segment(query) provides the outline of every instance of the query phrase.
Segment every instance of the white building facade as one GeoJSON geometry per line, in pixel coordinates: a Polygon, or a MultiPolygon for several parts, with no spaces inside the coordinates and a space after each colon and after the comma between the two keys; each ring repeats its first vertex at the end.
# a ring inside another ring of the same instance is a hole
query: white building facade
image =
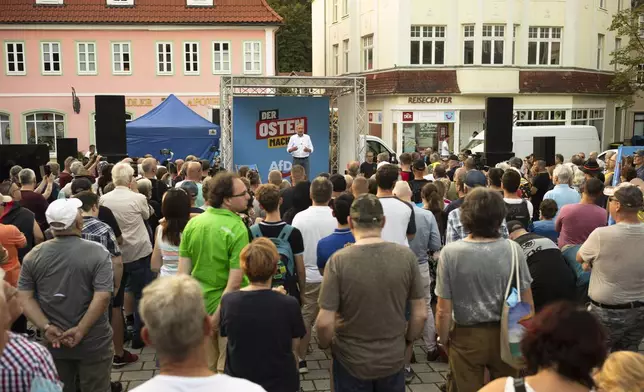
{"type": "Polygon", "coordinates": [[[484,129],[485,97],[514,97],[515,126],[548,125],[595,125],[603,148],[624,139],[624,111],[614,101],[608,89],[614,67],[610,64],[612,51],[621,45],[621,39],[608,30],[613,14],[630,4],[628,0],[313,0],[313,76],[366,75],[367,83],[370,134],[382,137],[397,153],[419,151],[427,147],[435,147],[447,136],[452,150],[461,150],[473,134],[484,129]]]}

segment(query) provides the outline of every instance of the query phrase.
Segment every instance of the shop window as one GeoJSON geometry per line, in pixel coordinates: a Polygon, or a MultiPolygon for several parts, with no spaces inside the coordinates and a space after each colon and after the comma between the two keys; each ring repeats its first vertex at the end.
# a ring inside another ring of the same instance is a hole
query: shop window
{"type": "Polygon", "coordinates": [[[25,116],[25,122],[27,134],[27,144],[47,144],[51,153],[56,153],[57,139],[65,137],[65,129],[64,116],[60,114],[51,112],[36,112],[25,116]]]}
{"type": "Polygon", "coordinates": [[[644,113],[639,112],[641,113],[636,113],[635,112],[634,117],[633,136],[644,136],[644,113]]]}
{"type": "Polygon", "coordinates": [[[10,144],[11,138],[11,132],[9,119],[9,115],[0,113],[0,144],[10,144]]]}
{"type": "Polygon", "coordinates": [[[566,112],[565,108],[560,110],[521,110],[516,112],[516,126],[543,126],[566,125],[566,112]]]}
{"type": "Polygon", "coordinates": [[[421,152],[430,147],[436,151],[438,149],[439,141],[452,134],[453,123],[403,123],[403,152],[413,153],[414,152],[421,152]]]}
{"type": "Polygon", "coordinates": [[[593,126],[597,129],[598,135],[601,141],[601,137],[604,125],[604,109],[576,109],[571,111],[571,125],[588,125],[593,126]]]}

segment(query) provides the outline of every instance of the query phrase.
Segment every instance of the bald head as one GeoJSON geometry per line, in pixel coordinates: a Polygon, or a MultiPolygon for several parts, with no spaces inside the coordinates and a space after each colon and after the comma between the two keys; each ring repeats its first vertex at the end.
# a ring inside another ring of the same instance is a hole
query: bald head
{"type": "Polygon", "coordinates": [[[269,183],[273,184],[279,187],[281,185],[282,181],[282,173],[278,170],[273,170],[269,172],[269,174],[268,179],[269,183]]]}
{"type": "Polygon", "coordinates": [[[395,186],[394,187],[393,191],[393,195],[397,197],[401,200],[406,202],[411,203],[412,192],[408,183],[409,182],[403,181],[397,181],[395,186]]]}
{"type": "Polygon", "coordinates": [[[355,177],[357,176],[359,172],[360,164],[358,161],[350,161],[347,166],[347,171],[350,176],[355,177]]]}
{"type": "Polygon", "coordinates": [[[354,196],[354,198],[356,198],[361,195],[369,193],[369,180],[362,176],[357,176],[353,181],[352,185],[351,190],[354,196]]]}
{"type": "Polygon", "coordinates": [[[157,163],[156,159],[152,158],[147,158],[143,160],[142,164],[142,168],[143,172],[146,177],[151,178],[156,175],[157,167],[157,163]]]}
{"type": "Polygon", "coordinates": [[[202,166],[200,162],[190,162],[185,165],[187,165],[186,174],[186,179],[191,181],[200,182],[201,182],[202,178],[202,166]]]}

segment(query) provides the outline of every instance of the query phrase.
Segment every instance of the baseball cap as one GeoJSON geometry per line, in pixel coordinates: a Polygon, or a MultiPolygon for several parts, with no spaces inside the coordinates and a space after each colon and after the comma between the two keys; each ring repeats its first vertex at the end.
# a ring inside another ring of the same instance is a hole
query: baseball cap
{"type": "Polygon", "coordinates": [[[371,194],[364,194],[355,199],[350,208],[350,216],[353,221],[366,223],[377,222],[382,222],[384,217],[384,213],[382,205],[376,196],[371,194]]]}
{"type": "Polygon", "coordinates": [[[414,170],[423,171],[425,170],[426,166],[425,162],[423,159],[419,159],[414,162],[413,167],[414,170]]]}
{"type": "Polygon", "coordinates": [[[641,150],[637,150],[635,153],[635,155],[642,157],[644,157],[644,149],[639,149],[641,150]]]}
{"type": "Polygon", "coordinates": [[[509,234],[513,233],[513,232],[521,229],[525,230],[525,228],[523,224],[520,221],[516,220],[511,220],[506,223],[508,231],[509,234]]]}
{"type": "Polygon", "coordinates": [[[0,194],[0,202],[7,203],[12,202],[12,197],[8,196],[7,196],[0,194]]]}
{"type": "Polygon", "coordinates": [[[378,169],[385,165],[390,164],[389,162],[383,161],[377,164],[377,169],[378,169]]]}
{"type": "Polygon", "coordinates": [[[52,230],[56,231],[65,230],[71,227],[75,222],[79,212],[78,210],[83,205],[82,201],[76,198],[71,198],[67,199],[60,199],[56,200],[50,204],[46,211],[46,218],[52,230]]]}
{"type": "Polygon", "coordinates": [[[470,188],[481,186],[487,186],[487,179],[484,174],[480,171],[476,170],[470,170],[465,177],[465,185],[470,188]]]}
{"type": "Polygon", "coordinates": [[[90,191],[92,187],[92,183],[88,178],[84,177],[77,177],[72,181],[71,188],[72,194],[77,194],[84,191],[90,191]]]}
{"type": "Polygon", "coordinates": [[[183,183],[182,181],[180,188],[184,190],[192,197],[197,197],[198,193],[198,187],[196,183],[192,181],[184,181],[183,183]]]}
{"type": "Polygon", "coordinates": [[[604,194],[610,197],[614,197],[620,204],[633,209],[638,208],[640,209],[644,207],[644,196],[639,187],[635,184],[627,182],[624,182],[615,187],[608,187],[604,188],[604,194]]]}

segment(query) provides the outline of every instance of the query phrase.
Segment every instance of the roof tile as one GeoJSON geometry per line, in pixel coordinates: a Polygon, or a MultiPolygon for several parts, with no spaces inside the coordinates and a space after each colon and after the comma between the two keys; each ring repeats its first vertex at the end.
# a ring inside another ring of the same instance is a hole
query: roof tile
{"type": "Polygon", "coordinates": [[[609,74],[574,70],[570,71],[549,71],[520,71],[519,79],[520,87],[520,93],[550,93],[579,94],[609,94],[613,93],[609,87],[613,76],[609,74]]]}
{"type": "Polygon", "coordinates": [[[36,0],[0,0],[0,23],[61,23],[84,24],[241,24],[245,23],[266,24],[278,24],[283,22],[282,18],[263,0],[214,0],[214,7],[188,7],[185,0],[134,0],[134,6],[107,6],[106,0],[64,0],[64,5],[36,5],[36,0]]]}
{"type": "Polygon", "coordinates": [[[367,82],[367,95],[373,95],[400,94],[421,94],[425,93],[448,94],[460,93],[455,70],[419,70],[415,71],[389,71],[365,75],[367,82]]]}

